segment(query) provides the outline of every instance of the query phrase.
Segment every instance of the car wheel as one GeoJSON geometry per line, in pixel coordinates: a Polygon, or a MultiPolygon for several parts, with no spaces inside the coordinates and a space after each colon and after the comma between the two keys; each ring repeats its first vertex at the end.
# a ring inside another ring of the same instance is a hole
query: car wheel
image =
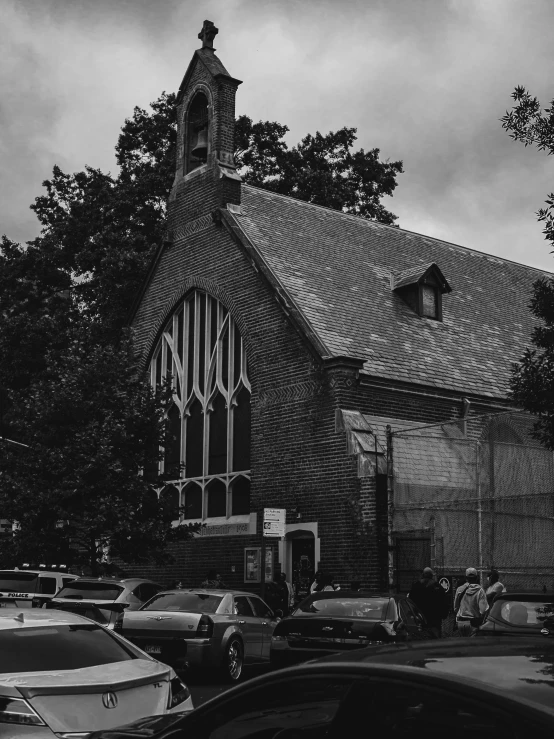
{"type": "Polygon", "coordinates": [[[244,659],[244,650],[242,642],[237,638],[231,638],[226,647],[225,652],[224,659],[222,667],[225,680],[229,682],[235,683],[239,681],[242,674],[244,659]]]}

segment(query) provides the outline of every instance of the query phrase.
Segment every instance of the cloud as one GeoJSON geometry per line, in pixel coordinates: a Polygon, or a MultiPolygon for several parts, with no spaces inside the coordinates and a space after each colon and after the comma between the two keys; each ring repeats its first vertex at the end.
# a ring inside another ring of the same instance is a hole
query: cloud
{"type": "Polygon", "coordinates": [[[291,145],[308,132],[357,126],[359,146],[380,148],[383,158],[404,159],[405,168],[394,197],[386,204],[399,216],[401,226],[552,270],[551,258],[534,215],[552,188],[553,159],[511,142],[498,120],[511,104],[510,93],[516,84],[525,84],[546,103],[554,96],[551,84],[551,28],[554,22],[554,6],[547,0],[411,0],[302,0],[206,0],[199,11],[197,2],[170,0],[71,0],[0,0],[7,36],[0,79],[0,121],[3,130],[0,146],[0,230],[18,239],[32,238],[39,226],[28,207],[55,162],[70,172],[88,165],[114,170],[113,150],[120,126],[136,104],[145,107],[164,90],[176,90],[198,43],[196,36],[205,17],[221,28],[215,44],[230,73],[244,81],[238,92],[237,111],[255,118],[277,120],[290,126],[291,145]]]}

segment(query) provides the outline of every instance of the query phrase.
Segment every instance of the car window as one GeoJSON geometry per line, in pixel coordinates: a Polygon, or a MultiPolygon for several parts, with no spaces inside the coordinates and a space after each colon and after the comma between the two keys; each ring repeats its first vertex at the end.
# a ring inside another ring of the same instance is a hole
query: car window
{"type": "Polygon", "coordinates": [[[114,601],[122,593],[124,588],[114,583],[104,582],[85,582],[74,581],[64,586],[56,596],[60,598],[73,599],[101,600],[114,601]]]}
{"type": "Polygon", "coordinates": [[[94,624],[48,625],[42,626],[0,630],[0,673],[25,672],[46,672],[56,670],[71,670],[130,660],[137,658],[121,642],[100,626],[94,624]]]}
{"type": "MultiPolygon", "coordinates": [[[[310,729],[310,736],[319,737],[324,736],[352,682],[350,678],[307,678],[300,679],[288,678],[277,686],[273,685],[255,689],[229,703],[208,716],[202,716],[202,723],[196,736],[206,739],[240,739],[257,738],[272,739],[282,732],[287,732],[287,736],[304,736],[304,730],[310,729]]],[[[362,726],[367,724],[367,718],[362,726]]]]}
{"type": "Polygon", "coordinates": [[[54,594],[57,589],[57,583],[56,578],[52,577],[42,576],[39,579],[39,593],[44,594],[54,594]]]}
{"type": "Polygon", "coordinates": [[[208,593],[172,592],[170,593],[161,593],[144,605],[140,610],[153,610],[176,611],[199,613],[215,613],[222,600],[222,596],[208,593]]]}
{"type": "Polygon", "coordinates": [[[352,618],[361,618],[373,620],[385,620],[390,598],[386,597],[369,597],[362,595],[358,596],[333,594],[331,598],[324,592],[311,595],[300,603],[294,615],[299,615],[303,613],[318,614],[325,616],[344,616],[352,618]]]}
{"type": "Polygon", "coordinates": [[[143,583],[140,587],[140,599],[144,602],[148,601],[158,593],[160,592],[161,588],[160,586],[150,583],[143,583]]]}
{"type": "Polygon", "coordinates": [[[418,625],[425,625],[426,623],[425,617],[423,615],[416,605],[410,600],[405,600],[406,604],[408,608],[412,615],[414,622],[418,625]]]}
{"type": "Polygon", "coordinates": [[[236,615],[245,616],[254,616],[252,608],[249,602],[247,597],[243,596],[235,596],[234,601],[235,605],[234,610],[236,615]]]}
{"type": "Polygon", "coordinates": [[[253,596],[249,596],[249,599],[254,611],[255,615],[262,618],[272,618],[273,614],[272,610],[260,598],[253,596]]]}
{"type": "Polygon", "coordinates": [[[0,571],[0,591],[4,591],[26,593],[35,593],[38,580],[38,574],[21,572],[0,571]]]}
{"type": "Polygon", "coordinates": [[[73,582],[75,578],[62,578],[62,587],[64,587],[69,583],[73,582]]]}
{"type": "Polygon", "coordinates": [[[414,615],[406,599],[401,599],[399,602],[399,607],[402,620],[408,625],[412,626],[415,625],[415,620],[414,615]]]}
{"type": "Polygon", "coordinates": [[[515,601],[502,599],[495,602],[492,607],[490,615],[516,626],[528,626],[533,628],[540,629],[544,627],[546,621],[551,623],[554,622],[554,604],[550,601],[515,601]]]}

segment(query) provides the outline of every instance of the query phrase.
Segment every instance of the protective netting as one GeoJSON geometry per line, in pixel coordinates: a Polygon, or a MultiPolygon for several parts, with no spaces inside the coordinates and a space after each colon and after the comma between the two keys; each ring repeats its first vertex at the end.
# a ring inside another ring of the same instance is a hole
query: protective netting
{"type": "Polygon", "coordinates": [[[500,414],[439,426],[406,430],[392,428],[392,441],[393,527],[398,546],[397,568],[400,575],[412,576],[427,556],[439,574],[461,575],[469,565],[485,573],[492,566],[500,571],[502,580],[510,589],[554,588],[554,454],[535,442],[530,433],[534,419],[522,414],[500,414]]]}

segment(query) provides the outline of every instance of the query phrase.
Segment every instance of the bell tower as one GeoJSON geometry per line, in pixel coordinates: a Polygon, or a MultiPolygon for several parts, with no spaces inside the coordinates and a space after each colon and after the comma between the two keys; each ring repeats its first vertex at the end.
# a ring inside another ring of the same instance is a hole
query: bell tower
{"type": "Polygon", "coordinates": [[[213,42],[218,31],[213,22],[205,20],[201,31],[198,35],[203,47],[196,50],[182,81],[177,98],[177,148],[175,177],[170,200],[170,215],[173,229],[184,221],[198,217],[230,203],[240,206],[240,195],[241,177],[237,174],[234,158],[235,108],[236,91],[241,82],[231,76],[215,53],[213,42]]]}

